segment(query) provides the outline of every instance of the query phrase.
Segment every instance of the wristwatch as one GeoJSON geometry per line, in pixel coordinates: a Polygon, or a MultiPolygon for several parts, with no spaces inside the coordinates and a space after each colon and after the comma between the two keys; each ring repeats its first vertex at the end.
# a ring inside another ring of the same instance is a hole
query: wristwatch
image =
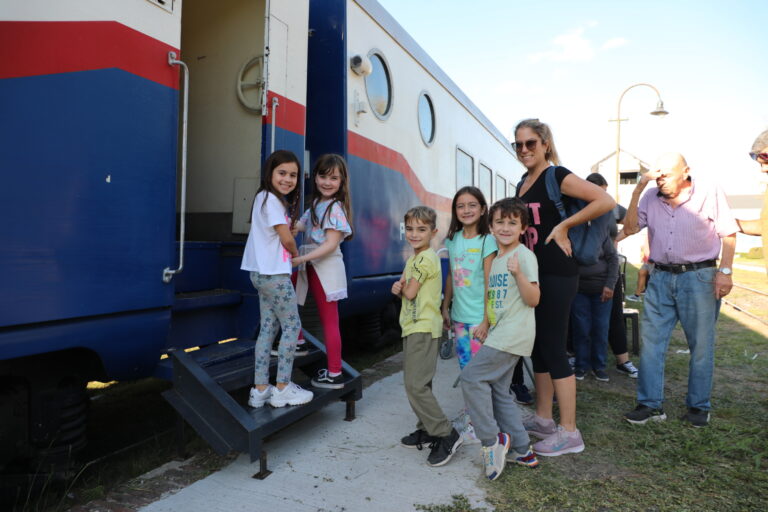
{"type": "Polygon", "coordinates": [[[732,269],[730,268],[719,268],[718,271],[719,272],[725,275],[732,275],[732,269]]]}

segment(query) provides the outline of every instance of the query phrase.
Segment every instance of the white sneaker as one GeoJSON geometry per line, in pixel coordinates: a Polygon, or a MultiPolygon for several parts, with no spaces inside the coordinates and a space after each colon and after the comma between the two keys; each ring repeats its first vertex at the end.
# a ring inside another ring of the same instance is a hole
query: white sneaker
{"type": "Polygon", "coordinates": [[[290,382],[281,390],[275,387],[269,399],[269,404],[274,407],[282,407],[286,405],[299,405],[307,403],[311,401],[313,397],[313,393],[302,388],[293,382],[290,382]]]}
{"type": "Polygon", "coordinates": [[[260,391],[255,387],[251,387],[248,403],[249,406],[255,408],[259,408],[263,406],[270,398],[275,388],[269,384],[264,391],[260,391]]]}
{"type": "Polygon", "coordinates": [[[501,474],[505,466],[506,460],[506,456],[510,447],[510,438],[508,434],[504,433],[499,433],[496,442],[493,446],[488,447],[482,446],[482,451],[486,477],[491,480],[496,480],[501,474]]]}

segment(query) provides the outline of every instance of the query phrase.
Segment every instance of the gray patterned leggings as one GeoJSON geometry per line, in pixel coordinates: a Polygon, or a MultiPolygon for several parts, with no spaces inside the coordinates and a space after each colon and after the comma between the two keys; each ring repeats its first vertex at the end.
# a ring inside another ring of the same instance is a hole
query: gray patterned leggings
{"type": "Polygon", "coordinates": [[[270,353],[273,341],[277,334],[278,328],[282,329],[278,352],[278,365],[276,383],[287,383],[291,381],[292,368],[298,335],[301,327],[298,311],[295,291],[291,282],[289,274],[263,275],[256,272],[250,272],[251,280],[259,295],[260,317],[260,330],[255,347],[255,358],[254,385],[265,385],[269,383],[269,375],[270,353]]]}

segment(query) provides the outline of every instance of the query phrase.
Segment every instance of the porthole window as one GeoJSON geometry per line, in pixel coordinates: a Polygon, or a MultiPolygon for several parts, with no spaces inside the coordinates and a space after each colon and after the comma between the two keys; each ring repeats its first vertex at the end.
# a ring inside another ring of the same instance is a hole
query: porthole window
{"type": "Polygon", "coordinates": [[[370,61],[372,65],[372,72],[365,79],[367,97],[373,112],[379,119],[386,119],[390,113],[392,105],[392,89],[390,71],[384,58],[377,50],[372,50],[368,55],[370,61]]]}
{"type": "Polygon", "coordinates": [[[426,92],[422,92],[419,97],[418,104],[418,120],[421,136],[425,144],[430,145],[434,141],[435,131],[435,117],[433,104],[431,98],[426,92]]]}

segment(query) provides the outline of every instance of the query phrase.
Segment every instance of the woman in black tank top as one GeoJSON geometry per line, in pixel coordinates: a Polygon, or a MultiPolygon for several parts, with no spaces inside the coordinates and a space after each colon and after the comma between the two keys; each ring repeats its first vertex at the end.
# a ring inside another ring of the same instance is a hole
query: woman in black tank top
{"type": "Polygon", "coordinates": [[[566,351],[567,328],[571,305],[578,288],[578,269],[568,235],[569,229],[599,216],[613,208],[616,203],[601,188],[578,177],[566,168],[559,166],[559,159],[549,127],[534,118],[519,122],[516,128],[514,146],[518,160],[528,169],[518,195],[529,207],[530,224],[524,236],[526,246],[536,254],[539,266],[540,303],[536,308],[536,337],[532,356],[536,389],[536,415],[524,424],[530,433],[544,439],[533,446],[539,455],[551,456],[581,452],[585,446],[576,425],[576,382],[569,364],[566,351]],[[555,166],[554,172],[563,195],[581,199],[589,203],[586,207],[565,220],[561,219],[556,207],[547,195],[544,173],[550,166],[555,166]],[[554,423],[552,415],[553,395],[557,395],[560,412],[560,427],[554,423]]]}

